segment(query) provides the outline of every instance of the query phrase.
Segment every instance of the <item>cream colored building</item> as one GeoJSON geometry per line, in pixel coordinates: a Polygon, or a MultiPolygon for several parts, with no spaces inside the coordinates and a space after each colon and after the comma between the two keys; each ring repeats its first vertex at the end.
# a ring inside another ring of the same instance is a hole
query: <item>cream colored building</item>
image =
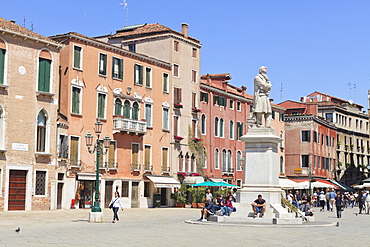
{"type": "Polygon", "coordinates": [[[199,104],[200,88],[199,84],[200,72],[200,52],[201,46],[200,41],[188,35],[188,24],[182,23],[181,33],[156,23],[154,24],[144,24],[124,27],[113,35],[97,37],[97,39],[128,49],[128,50],[143,54],[165,61],[171,64],[172,70],[171,83],[168,87],[168,93],[171,94],[171,106],[170,115],[172,120],[170,128],[172,139],[170,146],[170,174],[175,175],[179,172],[188,174],[201,172],[201,168],[194,165],[195,159],[193,153],[189,150],[188,143],[189,137],[188,132],[191,127],[197,133],[199,119],[193,110],[199,108],[199,104]]]}
{"type": "Polygon", "coordinates": [[[55,169],[56,163],[56,124],[58,101],[58,81],[59,51],[62,45],[16,24],[17,23],[0,18],[0,210],[47,210],[55,208],[56,180],[55,169]]]}

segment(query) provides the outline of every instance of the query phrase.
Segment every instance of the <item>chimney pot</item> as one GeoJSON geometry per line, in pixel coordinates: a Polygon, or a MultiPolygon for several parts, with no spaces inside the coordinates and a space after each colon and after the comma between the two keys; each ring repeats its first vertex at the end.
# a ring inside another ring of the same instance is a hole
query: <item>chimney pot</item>
{"type": "Polygon", "coordinates": [[[188,39],[188,24],[186,23],[182,23],[182,33],[186,39],[187,37],[188,39]]]}

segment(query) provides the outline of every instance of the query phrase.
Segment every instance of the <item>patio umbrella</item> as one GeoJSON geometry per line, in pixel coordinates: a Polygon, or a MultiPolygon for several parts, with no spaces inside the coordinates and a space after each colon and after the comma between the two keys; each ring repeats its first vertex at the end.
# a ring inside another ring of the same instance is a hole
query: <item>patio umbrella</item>
{"type": "Polygon", "coordinates": [[[238,187],[239,189],[239,186],[231,184],[224,182],[217,182],[215,186],[231,187],[236,187],[234,188],[238,187]]]}
{"type": "Polygon", "coordinates": [[[205,187],[212,186],[219,186],[221,185],[217,185],[217,183],[210,181],[205,181],[205,182],[194,184],[190,186],[195,186],[193,187],[198,186],[207,186],[205,187]]]}

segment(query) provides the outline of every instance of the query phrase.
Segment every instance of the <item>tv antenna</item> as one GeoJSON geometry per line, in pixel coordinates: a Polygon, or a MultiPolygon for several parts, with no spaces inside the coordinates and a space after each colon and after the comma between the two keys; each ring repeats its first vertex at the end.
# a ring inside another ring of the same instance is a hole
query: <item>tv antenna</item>
{"type": "Polygon", "coordinates": [[[128,26],[128,2],[127,4],[126,0],[123,0],[123,2],[118,4],[123,6],[123,9],[126,9],[126,26],[128,26]]]}
{"type": "Polygon", "coordinates": [[[350,82],[347,83],[349,89],[350,95],[350,97],[348,98],[352,99],[352,89],[354,85],[354,88],[356,88],[356,84],[351,85],[353,84],[350,82]]]}
{"type": "Polygon", "coordinates": [[[281,82],[280,91],[279,89],[280,93],[280,102],[282,102],[283,90],[283,82],[281,82]]]}

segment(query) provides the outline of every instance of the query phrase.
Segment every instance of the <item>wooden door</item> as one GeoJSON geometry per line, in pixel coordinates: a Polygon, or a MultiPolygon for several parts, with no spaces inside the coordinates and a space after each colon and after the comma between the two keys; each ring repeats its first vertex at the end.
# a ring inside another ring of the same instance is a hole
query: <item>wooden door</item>
{"type": "Polygon", "coordinates": [[[57,192],[57,209],[61,209],[62,207],[62,197],[63,187],[64,183],[58,183],[57,192]]]}
{"type": "Polygon", "coordinates": [[[112,199],[112,195],[113,181],[106,181],[105,186],[105,208],[108,208],[111,200],[112,199]]]}
{"type": "Polygon", "coordinates": [[[167,205],[167,188],[161,188],[161,203],[162,207],[163,205],[167,205]]]}
{"type": "Polygon", "coordinates": [[[132,182],[132,189],[131,204],[131,208],[137,208],[139,207],[138,196],[139,191],[138,189],[139,183],[137,182],[132,182]]]}
{"type": "Polygon", "coordinates": [[[25,210],[26,192],[26,187],[27,171],[21,170],[10,170],[9,177],[9,188],[8,195],[9,193],[8,205],[8,209],[9,211],[14,210],[25,210]]]}

